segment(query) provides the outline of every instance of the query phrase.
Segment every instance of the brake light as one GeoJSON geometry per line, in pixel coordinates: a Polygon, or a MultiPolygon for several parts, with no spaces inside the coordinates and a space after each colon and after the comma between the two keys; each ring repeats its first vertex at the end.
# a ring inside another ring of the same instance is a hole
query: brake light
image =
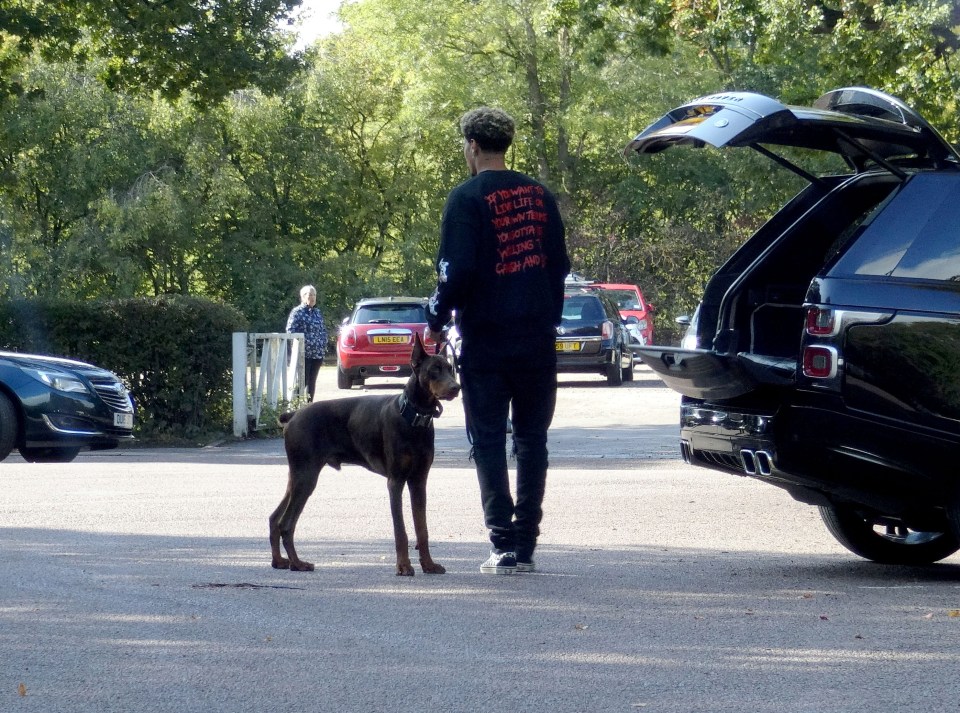
{"type": "Polygon", "coordinates": [[[811,378],[830,378],[836,375],[837,371],[838,353],[834,347],[814,345],[804,347],[802,359],[802,369],[805,376],[811,378]]]}
{"type": "Polygon", "coordinates": [[[436,341],[431,338],[426,336],[426,329],[424,332],[421,336],[424,338],[422,339],[424,347],[436,347],[436,341]]]}
{"type": "Polygon", "coordinates": [[[613,335],[613,326],[612,322],[608,321],[603,321],[601,328],[601,335],[604,340],[612,339],[613,335]]]}
{"type": "Polygon", "coordinates": [[[817,336],[825,336],[834,334],[836,325],[835,312],[831,309],[825,309],[817,307],[808,307],[806,315],[806,330],[807,334],[817,336]]]}
{"type": "Polygon", "coordinates": [[[351,349],[355,348],[357,339],[355,330],[350,326],[342,331],[340,340],[342,348],[351,349]]]}

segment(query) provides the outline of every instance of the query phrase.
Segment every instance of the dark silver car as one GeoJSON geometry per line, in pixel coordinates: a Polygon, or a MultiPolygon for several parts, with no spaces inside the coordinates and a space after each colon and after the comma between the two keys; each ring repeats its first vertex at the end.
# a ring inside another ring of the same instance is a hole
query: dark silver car
{"type": "Polygon", "coordinates": [[[73,460],[82,448],[99,449],[115,448],[120,442],[133,438],[134,406],[127,387],[111,372],[83,362],[51,357],[0,351],[0,460],[4,459],[16,448],[28,462],[67,462],[73,460]]]}
{"type": "Polygon", "coordinates": [[[960,478],[954,468],[960,453],[960,155],[923,118],[896,98],[868,88],[854,87],[828,92],[810,107],[789,106],[759,94],[732,92],[706,96],[673,110],[638,135],[627,148],[642,155],[680,146],[754,149],[806,180],[808,184],[715,272],[706,287],[691,336],[681,348],[646,346],[638,350],[643,360],[671,387],[682,394],[680,444],[684,459],[699,466],[757,478],[785,489],[798,500],[818,506],[829,531],[852,552],[878,562],[916,564],[938,561],[960,549],[960,478]],[[820,176],[800,164],[800,149],[842,157],[848,171],[820,176]]]}

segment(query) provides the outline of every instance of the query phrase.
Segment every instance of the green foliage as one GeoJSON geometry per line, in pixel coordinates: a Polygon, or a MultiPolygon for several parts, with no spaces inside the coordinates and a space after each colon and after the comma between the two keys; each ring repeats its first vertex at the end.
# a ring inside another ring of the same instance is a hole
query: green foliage
{"type": "Polygon", "coordinates": [[[340,8],[345,30],[313,46],[301,71],[274,31],[296,0],[136,3],[107,0],[0,0],[0,73],[11,93],[0,102],[0,299],[66,294],[81,299],[157,298],[167,294],[202,296],[235,306],[257,331],[280,331],[303,283],[316,284],[327,321],[334,325],[360,296],[430,293],[442,202],[452,186],[466,178],[456,121],[465,110],[482,103],[502,106],[518,120],[517,139],[507,158],[510,166],[542,178],[559,196],[576,269],[593,277],[639,284],[658,307],[658,329],[665,335],[677,314],[690,312],[712,270],[798,187],[793,177],[746,152],[674,151],[625,164],[620,151],[630,138],[669,109],[699,95],[726,88],[760,91],[799,104],[840,85],[867,84],[901,95],[954,141],[960,134],[955,119],[960,80],[955,72],[960,6],[943,0],[877,0],[843,3],[814,0],[612,0],[356,0],[340,8]]]}
{"type": "Polygon", "coordinates": [[[245,318],[233,307],[201,298],[168,296],[110,301],[73,301],[66,299],[0,301],[0,348],[72,358],[92,363],[115,372],[129,388],[137,404],[137,432],[153,437],[172,436],[190,438],[216,431],[227,432],[232,416],[232,332],[248,330],[245,318]]]}
{"type": "Polygon", "coordinates": [[[162,2],[134,2],[126,0],[9,0],[0,4],[0,77],[0,93],[21,94],[32,87],[15,76],[18,61],[38,50],[48,59],[71,59],[81,64],[94,57],[102,60],[97,74],[109,88],[131,92],[158,91],[170,100],[188,93],[198,104],[211,105],[236,89],[255,85],[271,90],[280,90],[300,63],[297,57],[286,53],[290,40],[279,28],[302,0],[221,0],[212,3],[195,0],[166,0],[162,2]]]}

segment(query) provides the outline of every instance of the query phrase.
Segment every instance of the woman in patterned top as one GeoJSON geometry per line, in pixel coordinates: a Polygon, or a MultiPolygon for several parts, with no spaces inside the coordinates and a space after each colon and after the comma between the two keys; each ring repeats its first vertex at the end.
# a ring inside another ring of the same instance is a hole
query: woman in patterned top
{"type": "Polygon", "coordinates": [[[310,401],[314,400],[316,379],[326,350],[327,340],[327,332],[321,312],[316,306],[316,299],[317,295],[315,287],[311,285],[304,285],[300,291],[301,304],[292,309],[288,318],[286,328],[286,333],[303,333],[305,344],[305,375],[310,401]]]}

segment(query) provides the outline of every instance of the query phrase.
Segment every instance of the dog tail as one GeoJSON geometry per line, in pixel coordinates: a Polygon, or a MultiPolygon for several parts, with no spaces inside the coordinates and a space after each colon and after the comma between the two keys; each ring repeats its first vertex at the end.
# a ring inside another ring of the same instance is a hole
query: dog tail
{"type": "Polygon", "coordinates": [[[281,425],[284,425],[288,423],[296,413],[296,411],[291,411],[289,412],[284,412],[278,416],[278,420],[281,425]]]}

